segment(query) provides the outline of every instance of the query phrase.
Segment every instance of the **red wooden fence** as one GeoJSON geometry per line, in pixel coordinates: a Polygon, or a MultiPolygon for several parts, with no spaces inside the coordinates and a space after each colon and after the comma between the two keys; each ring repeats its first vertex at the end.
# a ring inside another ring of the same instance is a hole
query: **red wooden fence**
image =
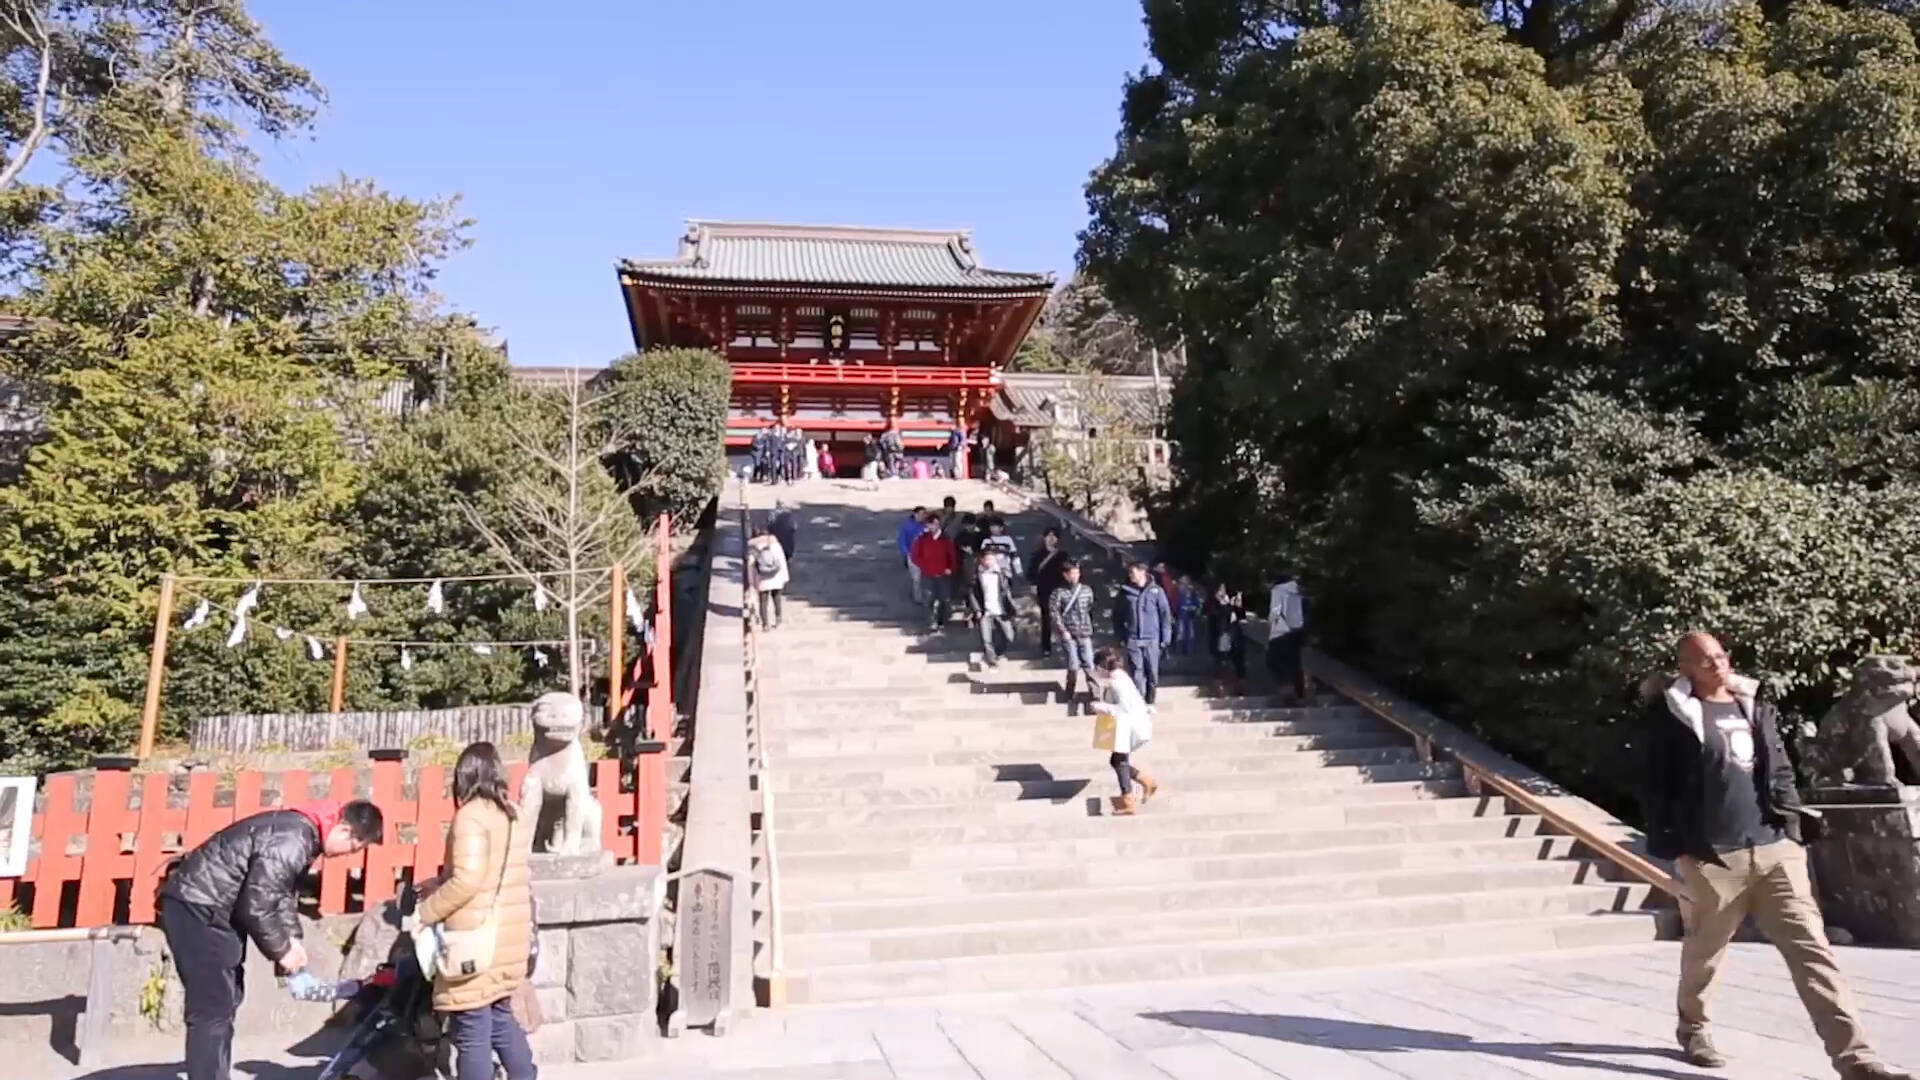
{"type": "MultiPolygon", "coordinates": [[[[269,785],[267,772],[235,773],[231,800],[222,805],[215,773],[191,773],[183,800],[173,797],[172,774],[103,769],[93,771],[90,796],[82,801],[77,773],[55,774],[46,781],[43,810],[33,817],[31,856],[21,879],[0,878],[0,913],[12,909],[22,884],[32,886],[30,918],[33,928],[105,926],[115,922],[120,894],[126,892],[128,921],[141,925],[155,920],[156,887],[166,862],[238,819],[261,810],[296,805],[322,796],[343,800],[368,796],[382,808],[387,826],[384,842],[356,855],[318,861],[320,914],[339,914],[390,900],[403,880],[420,880],[440,872],[445,856],[445,831],[453,812],[447,769],[438,765],[419,768],[413,800],[405,797],[405,764],[392,759],[374,761],[365,773],[348,767],[331,771],[323,793],[312,791],[309,772],[289,769],[269,785]],[[71,911],[63,911],[71,883],[78,883],[71,911]],[[414,838],[409,844],[399,840],[402,824],[414,838]],[[280,793],[271,804],[262,800],[269,788],[280,793]]],[[[665,753],[642,753],[627,784],[615,759],[591,763],[592,783],[602,810],[602,847],[623,862],[662,865],[667,786],[665,753]]],[[[668,517],[659,518],[652,671],[643,715],[648,739],[663,743],[670,738],[674,722],[671,681],[671,561],[668,517]]],[[[511,785],[516,793],[527,766],[522,762],[511,767],[511,785]]]]}
{"type": "MultiPolygon", "coordinates": [[[[171,797],[171,774],[102,770],[93,772],[91,796],[83,807],[76,774],[56,774],[46,781],[44,811],[34,816],[33,836],[37,850],[21,879],[0,879],[0,911],[12,907],[18,884],[32,885],[30,919],[34,928],[106,926],[116,921],[117,898],[124,892],[128,902],[123,918],[138,925],[153,922],[160,871],[170,859],[238,819],[259,811],[297,805],[320,797],[342,799],[370,797],[382,808],[387,826],[384,842],[356,855],[318,860],[320,913],[338,914],[391,900],[404,880],[421,880],[440,872],[445,859],[445,831],[453,813],[447,768],[431,765],[418,769],[415,799],[406,797],[404,763],[382,759],[366,770],[332,770],[323,791],[311,791],[309,773],[290,769],[269,783],[270,773],[235,773],[231,800],[221,805],[215,773],[191,774],[184,799],[171,797]],[[65,905],[70,883],[77,883],[73,904],[65,905]],[[271,803],[262,798],[269,787],[279,792],[271,803]],[[402,825],[412,840],[403,843],[402,825]]],[[[602,809],[602,847],[623,862],[657,863],[660,844],[657,829],[649,842],[640,827],[645,803],[664,802],[664,792],[647,791],[643,770],[638,784],[623,784],[618,760],[591,762],[593,785],[602,809]]],[[[527,766],[521,762],[511,766],[511,782],[516,791],[527,766]]]]}

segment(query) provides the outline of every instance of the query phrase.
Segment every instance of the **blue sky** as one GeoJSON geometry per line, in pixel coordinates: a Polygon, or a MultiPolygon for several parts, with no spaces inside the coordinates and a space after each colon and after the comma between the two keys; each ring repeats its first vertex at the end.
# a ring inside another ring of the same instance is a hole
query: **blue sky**
{"type": "Polygon", "coordinates": [[[314,135],[262,148],[265,168],[279,183],[298,187],[346,173],[419,198],[461,194],[475,244],[449,264],[440,284],[452,303],[507,335],[516,364],[597,365],[632,347],[613,274],[618,257],[670,255],[688,217],[819,223],[971,228],[988,263],[1005,269],[1071,271],[1087,173],[1112,151],[1123,78],[1147,62],[1138,5],[1130,0],[814,0],[575,0],[545,5],[452,3],[445,0],[255,0],[254,9],[278,45],[326,85],[331,99],[314,135]]]}

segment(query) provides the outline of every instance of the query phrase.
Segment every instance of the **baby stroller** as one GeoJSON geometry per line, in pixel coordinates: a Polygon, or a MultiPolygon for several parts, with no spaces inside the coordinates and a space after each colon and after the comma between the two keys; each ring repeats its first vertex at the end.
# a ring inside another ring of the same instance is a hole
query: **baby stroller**
{"type": "MultiPolygon", "coordinates": [[[[366,979],[345,1010],[356,1018],[345,1041],[322,1066],[316,1080],[414,1080],[435,1074],[441,1026],[431,1006],[432,984],[420,968],[411,936],[402,932],[391,947],[386,960],[366,979]]],[[[398,911],[403,917],[413,912],[417,896],[409,887],[398,896],[398,911]]]]}
{"type": "MultiPolygon", "coordinates": [[[[423,974],[412,937],[404,932],[397,937],[386,959],[362,985],[346,1010],[356,1017],[345,1041],[322,1067],[315,1080],[448,1080],[451,1076],[451,1055],[443,1044],[441,1021],[432,1006],[432,980],[423,974]]],[[[397,897],[400,916],[412,915],[418,897],[410,886],[397,897]]],[[[504,1080],[504,1073],[496,1063],[494,1080],[504,1080]]]]}

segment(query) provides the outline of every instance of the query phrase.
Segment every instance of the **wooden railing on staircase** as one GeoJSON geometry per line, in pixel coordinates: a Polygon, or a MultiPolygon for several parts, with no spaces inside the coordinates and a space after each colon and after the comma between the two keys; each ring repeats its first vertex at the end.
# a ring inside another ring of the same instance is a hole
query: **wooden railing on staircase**
{"type": "MultiPolygon", "coordinates": [[[[1569,812],[1564,800],[1590,806],[1524,772],[1475,737],[1381,688],[1356,670],[1319,651],[1307,649],[1303,660],[1313,680],[1328,686],[1411,737],[1421,762],[1449,759],[1459,765],[1473,794],[1493,793],[1545,821],[1549,826],[1579,841],[1591,854],[1629,876],[1684,904],[1688,897],[1681,882],[1659,865],[1628,848],[1596,819],[1569,812]]],[[[1053,518],[1062,530],[1122,563],[1142,557],[1137,548],[1089,525],[1084,519],[1027,490],[1005,487],[1009,494],[1053,518]]],[[[1248,633],[1258,634],[1262,620],[1248,620],[1248,633]]]]}

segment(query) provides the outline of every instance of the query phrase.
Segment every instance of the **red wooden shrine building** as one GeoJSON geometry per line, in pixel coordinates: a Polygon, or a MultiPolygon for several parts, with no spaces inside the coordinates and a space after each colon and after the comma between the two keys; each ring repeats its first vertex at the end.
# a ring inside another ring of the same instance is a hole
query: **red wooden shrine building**
{"type": "Polygon", "coordinates": [[[1052,274],[999,271],[983,266],[969,232],[691,221],[674,258],[623,261],[617,268],[637,349],[690,346],[720,350],[733,368],[733,396],[727,436],[729,448],[744,448],[758,429],[782,421],[830,444],[842,468],[858,469],[860,439],[897,421],[909,449],[938,449],[957,422],[972,430],[987,411],[1003,368],[1038,317],[1053,284],[1052,274]]]}

